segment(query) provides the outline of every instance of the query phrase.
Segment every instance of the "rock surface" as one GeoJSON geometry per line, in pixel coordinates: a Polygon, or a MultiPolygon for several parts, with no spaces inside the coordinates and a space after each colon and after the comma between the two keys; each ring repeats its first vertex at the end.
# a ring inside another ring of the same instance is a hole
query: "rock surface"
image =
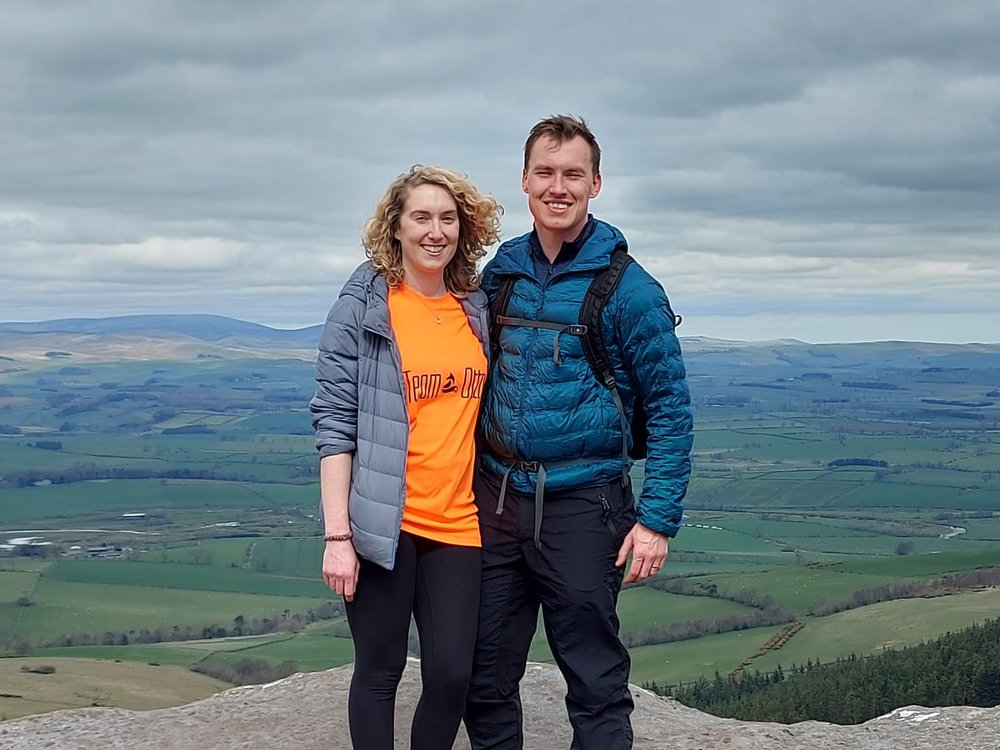
{"type": "MultiPolygon", "coordinates": [[[[207,699],[179,707],[141,712],[102,708],[68,710],[0,723],[0,746],[6,750],[98,750],[155,748],[159,750],[253,750],[280,747],[301,749],[350,750],[346,706],[351,666],[321,672],[298,674],[276,683],[232,689],[207,699]]],[[[837,748],[857,750],[997,750],[1000,746],[1000,708],[905,708],[855,727],[809,722],[792,725],[741,722],[713,717],[633,686],[636,709],[633,719],[636,750],[823,750],[837,748]]],[[[523,682],[526,750],[555,750],[569,747],[570,734],[563,703],[564,683],[554,666],[531,664],[523,682]]],[[[397,748],[407,748],[408,721],[419,689],[419,670],[411,663],[400,687],[396,723],[397,748]]],[[[464,733],[456,743],[455,750],[469,750],[464,733]]]]}

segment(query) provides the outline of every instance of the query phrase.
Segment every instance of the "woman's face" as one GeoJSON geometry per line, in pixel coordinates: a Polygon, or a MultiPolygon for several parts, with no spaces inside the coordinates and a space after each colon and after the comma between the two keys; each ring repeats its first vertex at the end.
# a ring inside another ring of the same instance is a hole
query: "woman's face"
{"type": "Polygon", "coordinates": [[[419,290],[424,285],[442,282],[445,269],[456,253],[460,230],[460,222],[457,206],[449,191],[437,185],[423,184],[410,189],[404,202],[403,210],[395,237],[401,246],[405,281],[419,290]]]}

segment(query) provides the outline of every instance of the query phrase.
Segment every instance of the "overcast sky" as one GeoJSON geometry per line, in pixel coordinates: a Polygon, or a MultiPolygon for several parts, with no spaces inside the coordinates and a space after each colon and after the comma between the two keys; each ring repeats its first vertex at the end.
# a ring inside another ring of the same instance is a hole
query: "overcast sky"
{"type": "Polygon", "coordinates": [[[319,324],[347,275],[362,259],[360,229],[388,182],[415,162],[435,163],[461,171],[504,204],[503,236],[508,239],[531,229],[520,179],[522,140],[537,119],[556,112],[587,118],[602,145],[604,188],[591,210],[622,229],[634,254],[663,284],[684,321],[680,334],[747,340],[793,338],[816,342],[896,339],[1000,342],[1000,4],[993,0],[954,2],[756,0],[752,2],[452,0],[331,2],[6,0],[0,7],[0,321],[162,312],[217,313],[281,328],[319,324]]]}

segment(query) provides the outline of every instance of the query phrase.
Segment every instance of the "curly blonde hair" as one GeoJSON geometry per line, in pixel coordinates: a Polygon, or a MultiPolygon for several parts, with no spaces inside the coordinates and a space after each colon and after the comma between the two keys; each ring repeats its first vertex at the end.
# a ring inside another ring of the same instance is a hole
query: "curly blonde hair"
{"type": "Polygon", "coordinates": [[[402,248],[395,235],[399,228],[405,201],[411,189],[424,184],[436,185],[446,190],[455,201],[459,215],[459,236],[455,255],[444,270],[444,281],[449,292],[458,297],[463,297],[479,286],[478,261],[486,255],[487,248],[499,240],[502,206],[491,196],[481,193],[463,176],[444,168],[417,164],[396,178],[390,185],[378,203],[373,216],[366,222],[362,236],[362,244],[377,270],[391,286],[398,286],[403,279],[402,248]]]}

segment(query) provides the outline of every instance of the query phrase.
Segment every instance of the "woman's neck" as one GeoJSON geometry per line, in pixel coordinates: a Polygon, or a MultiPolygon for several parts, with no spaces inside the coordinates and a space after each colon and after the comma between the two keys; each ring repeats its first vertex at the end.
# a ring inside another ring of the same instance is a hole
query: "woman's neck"
{"type": "Polygon", "coordinates": [[[448,293],[447,287],[444,280],[443,274],[437,276],[433,275],[408,274],[404,273],[404,283],[420,295],[431,298],[442,297],[448,293]]]}

